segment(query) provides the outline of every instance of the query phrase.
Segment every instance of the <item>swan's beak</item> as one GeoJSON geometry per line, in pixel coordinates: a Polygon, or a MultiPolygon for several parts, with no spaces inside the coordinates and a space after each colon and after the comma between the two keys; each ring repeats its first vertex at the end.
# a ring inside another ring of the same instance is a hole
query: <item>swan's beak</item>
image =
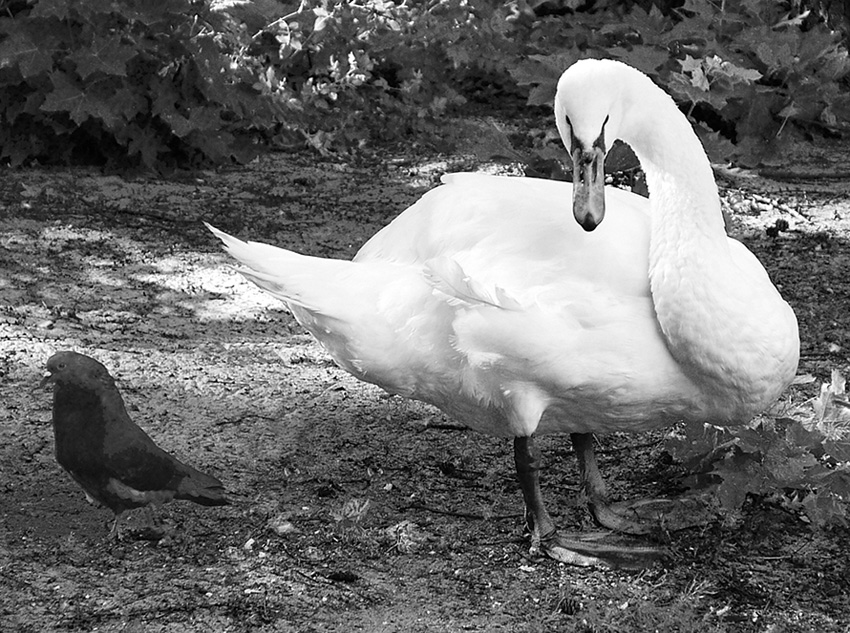
{"type": "Polygon", "coordinates": [[[592,231],[603,221],[605,211],[604,188],[604,168],[605,152],[602,146],[595,144],[590,149],[585,149],[575,142],[571,154],[573,166],[573,211],[575,219],[585,231],[592,231]]]}

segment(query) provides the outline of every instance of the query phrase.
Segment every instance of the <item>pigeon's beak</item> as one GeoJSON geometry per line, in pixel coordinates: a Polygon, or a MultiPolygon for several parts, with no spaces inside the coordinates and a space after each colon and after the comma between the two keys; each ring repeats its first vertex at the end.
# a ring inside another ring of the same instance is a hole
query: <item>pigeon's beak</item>
{"type": "Polygon", "coordinates": [[[43,377],[38,386],[37,389],[42,389],[47,385],[55,382],[55,376],[51,373],[46,373],[43,377]]]}

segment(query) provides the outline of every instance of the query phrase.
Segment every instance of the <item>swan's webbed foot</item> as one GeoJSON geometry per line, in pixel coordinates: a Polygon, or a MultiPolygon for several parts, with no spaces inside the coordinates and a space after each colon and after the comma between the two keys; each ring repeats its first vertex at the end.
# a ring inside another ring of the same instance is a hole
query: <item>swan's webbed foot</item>
{"type": "Polygon", "coordinates": [[[559,533],[544,505],[539,483],[539,460],[531,437],[517,437],[514,445],[516,467],[526,506],[526,521],[531,537],[530,555],[547,555],[558,561],[573,565],[625,568],[645,568],[666,557],[665,549],[635,545],[626,537],[610,533],[573,535],[559,533]]]}
{"type": "Polygon", "coordinates": [[[650,499],[612,503],[608,501],[606,487],[598,467],[593,449],[593,436],[589,434],[572,434],[571,437],[577,456],[582,479],[582,488],[587,497],[588,508],[598,524],[616,532],[634,535],[661,534],[706,524],[711,520],[713,514],[710,498],[699,496],[681,497],[674,499],[650,499]]]}
{"type": "Polygon", "coordinates": [[[711,522],[715,515],[710,497],[691,496],[672,499],[646,499],[628,502],[609,503],[605,500],[588,498],[588,506],[595,520],[602,526],[617,532],[634,535],[654,534],[658,535],[704,525],[711,522]]]}
{"type": "Polygon", "coordinates": [[[668,552],[662,548],[635,545],[632,540],[608,532],[589,534],[562,534],[557,532],[541,540],[539,551],[558,561],[573,565],[620,568],[627,569],[641,569],[646,568],[669,557],[668,552]]]}

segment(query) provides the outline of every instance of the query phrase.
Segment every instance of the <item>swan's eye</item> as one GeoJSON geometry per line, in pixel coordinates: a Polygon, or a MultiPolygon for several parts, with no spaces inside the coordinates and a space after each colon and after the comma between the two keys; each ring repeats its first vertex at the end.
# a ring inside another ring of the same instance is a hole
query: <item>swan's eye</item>
{"type": "Polygon", "coordinates": [[[593,147],[600,149],[603,153],[607,153],[605,143],[605,127],[609,120],[609,115],[607,115],[602,125],[599,136],[595,140],[593,143],[593,147]]]}
{"type": "Polygon", "coordinates": [[[569,145],[567,148],[568,152],[572,152],[572,148],[575,144],[575,137],[572,125],[568,115],[564,115],[564,119],[566,127],[565,131],[567,132],[564,136],[564,140],[569,139],[569,145]]]}

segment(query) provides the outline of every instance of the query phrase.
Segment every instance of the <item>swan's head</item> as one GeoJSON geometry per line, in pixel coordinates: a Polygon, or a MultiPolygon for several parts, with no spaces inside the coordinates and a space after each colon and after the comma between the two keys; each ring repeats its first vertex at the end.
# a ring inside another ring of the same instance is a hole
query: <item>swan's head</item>
{"type": "Polygon", "coordinates": [[[555,100],[556,124],[563,142],[572,159],[574,187],[573,200],[573,213],[578,223],[587,231],[594,230],[604,217],[604,159],[616,139],[622,138],[626,127],[634,86],[643,87],[643,82],[652,85],[650,80],[639,71],[618,61],[587,59],[576,62],[565,71],[559,80],[555,100]]]}

